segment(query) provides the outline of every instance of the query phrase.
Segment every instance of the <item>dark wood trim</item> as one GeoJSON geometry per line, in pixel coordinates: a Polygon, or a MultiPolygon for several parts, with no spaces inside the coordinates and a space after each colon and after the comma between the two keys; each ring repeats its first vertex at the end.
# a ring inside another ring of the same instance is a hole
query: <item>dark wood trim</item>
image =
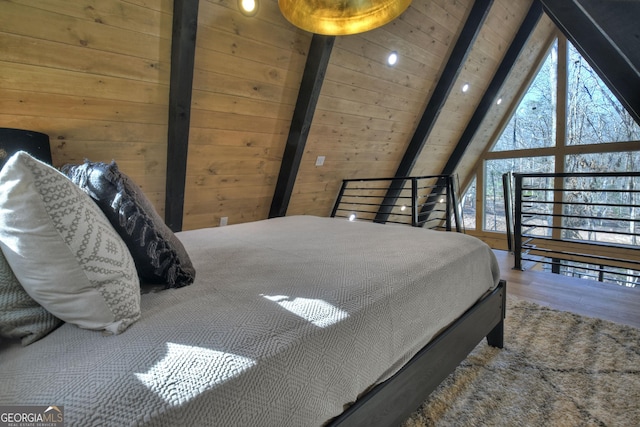
{"type": "Polygon", "coordinates": [[[636,2],[617,1],[614,6],[606,2],[587,0],[541,0],[545,12],[587,61],[623,105],[636,122],[640,124],[640,70],[640,56],[637,45],[640,34],[638,27],[638,19],[640,12],[640,5],[636,2]]]}
{"type": "Polygon", "coordinates": [[[506,311],[506,281],[500,281],[498,287],[477,303],[420,351],[391,378],[375,387],[352,405],[329,425],[333,427],[340,426],[386,426],[401,425],[426,399],[429,395],[468,355],[486,335],[489,344],[501,348],[503,341],[504,319],[506,311]]]}
{"type": "Polygon", "coordinates": [[[328,36],[313,34],[306,63],[295,107],[276,186],[269,214],[269,218],[285,216],[291,196],[306,143],[322,85],[336,36],[328,36]]]}
{"type": "Polygon", "coordinates": [[[475,135],[486,115],[494,105],[500,91],[519,55],[539,21],[542,15],[542,6],[539,0],[534,0],[515,37],[508,49],[494,76],[456,146],[453,152],[442,171],[441,174],[446,175],[454,174],[455,170],[462,158],[464,153],[475,135]]]}
{"type": "MultiPolygon", "coordinates": [[[[493,0],[479,0],[474,3],[469,15],[432,94],[394,176],[399,177],[410,176],[412,170],[424,147],[438,117],[472,48],[493,3],[493,0]]],[[[374,221],[383,223],[387,221],[393,207],[402,190],[403,183],[398,183],[390,186],[380,209],[374,221]]]]}
{"type": "Polygon", "coordinates": [[[171,60],[170,93],[169,97],[166,182],[165,213],[165,222],[174,231],[182,230],[187,162],[192,88],[198,15],[199,0],[174,0],[171,60]]]}
{"type": "MultiPolygon", "coordinates": [[[[494,105],[500,91],[519,55],[539,21],[543,12],[542,5],[539,0],[534,0],[520,27],[507,51],[494,76],[450,157],[445,165],[441,174],[446,175],[453,175],[467,148],[473,139],[486,115],[494,105]]],[[[431,194],[427,199],[425,205],[421,211],[421,214],[428,214],[431,208],[434,199],[440,196],[440,194],[431,194]]],[[[441,179],[437,184],[444,185],[441,179]]]]}

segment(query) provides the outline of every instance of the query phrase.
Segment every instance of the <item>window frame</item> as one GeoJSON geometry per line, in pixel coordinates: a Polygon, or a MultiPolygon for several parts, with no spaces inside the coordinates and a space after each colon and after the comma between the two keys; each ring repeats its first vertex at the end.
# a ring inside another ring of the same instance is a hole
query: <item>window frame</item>
{"type": "Polygon", "coordinates": [[[566,157],[571,155],[639,151],[640,141],[597,143],[578,145],[567,145],[566,134],[567,125],[568,81],[568,63],[569,47],[567,39],[558,31],[555,37],[550,38],[548,46],[541,56],[538,67],[531,72],[525,84],[505,115],[503,122],[498,130],[494,135],[488,147],[484,150],[476,164],[474,171],[465,180],[463,192],[475,181],[476,189],[475,211],[476,217],[476,228],[465,230],[470,234],[475,235],[486,241],[493,247],[499,249],[507,249],[507,244],[504,232],[485,230],[485,178],[486,162],[492,160],[547,156],[554,157],[555,168],[554,172],[562,174],[565,170],[565,163],[566,157]],[[498,140],[540,70],[545,59],[556,41],[558,50],[557,66],[556,103],[556,145],[551,147],[497,151],[490,151],[498,140]]]}

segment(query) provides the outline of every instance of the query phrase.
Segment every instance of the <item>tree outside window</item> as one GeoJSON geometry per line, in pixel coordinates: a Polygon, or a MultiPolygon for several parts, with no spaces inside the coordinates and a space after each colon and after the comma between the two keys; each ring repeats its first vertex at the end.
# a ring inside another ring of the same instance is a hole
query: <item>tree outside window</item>
{"type": "MultiPolygon", "coordinates": [[[[507,172],[544,173],[557,171],[574,172],[640,171],[640,127],[627,112],[586,61],[569,42],[560,43],[556,40],[552,45],[544,62],[514,111],[510,120],[490,151],[485,156],[481,188],[473,187],[472,191],[483,195],[483,205],[477,207],[483,214],[483,230],[488,231],[504,232],[506,223],[504,213],[504,196],[502,186],[502,174],[507,172]],[[566,97],[566,112],[557,111],[557,96],[566,97]],[[562,67],[558,67],[558,58],[567,58],[566,76],[559,74],[562,67]],[[558,81],[566,81],[567,92],[558,96],[558,81]],[[556,132],[556,124],[565,122],[567,127],[560,132],[556,132]],[[625,144],[624,149],[616,149],[616,145],[625,144]]],[[[638,182],[628,180],[624,182],[614,181],[597,185],[618,186],[622,188],[640,188],[638,182]]],[[[630,209],[640,201],[629,199],[630,209]]],[[[580,182],[568,183],[564,185],[574,185],[577,191],[580,182]]],[[[595,197],[612,197],[604,192],[595,197]]],[[[634,210],[620,214],[635,215],[634,210]]]]}
{"type": "Polygon", "coordinates": [[[567,120],[566,145],[580,145],[609,143],[640,140],[640,127],[628,113],[592,68],[569,42],[567,72],[567,120]]]}

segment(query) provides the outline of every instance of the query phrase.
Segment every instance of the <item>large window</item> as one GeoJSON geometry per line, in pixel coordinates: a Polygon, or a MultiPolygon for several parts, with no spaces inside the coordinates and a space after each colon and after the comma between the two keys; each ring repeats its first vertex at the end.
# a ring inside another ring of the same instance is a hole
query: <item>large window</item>
{"type": "MultiPolygon", "coordinates": [[[[593,217],[591,225],[597,225],[598,229],[606,228],[608,233],[599,233],[585,232],[569,234],[566,230],[563,238],[594,242],[634,245],[640,245],[636,235],[636,221],[629,221],[630,218],[637,218],[638,207],[640,203],[637,193],[631,190],[640,189],[640,177],[599,177],[595,179],[587,179],[575,178],[565,183],[566,197],[572,197],[576,205],[569,204],[565,206],[563,214],[568,216],[564,221],[563,225],[569,227],[592,228],[585,224],[571,218],[573,215],[593,217]],[[584,188],[592,192],[582,192],[584,188]],[[606,222],[597,218],[607,218],[606,222]],[[584,201],[585,196],[590,199],[584,201]]],[[[570,172],[623,172],[640,170],[640,151],[619,152],[566,155],[565,171],[570,172]]]]}
{"type": "Polygon", "coordinates": [[[484,229],[489,231],[506,232],[505,206],[504,199],[503,175],[508,172],[517,171],[526,171],[533,170],[545,173],[552,173],[554,170],[554,156],[542,156],[540,157],[524,157],[489,160],[485,161],[485,169],[484,173],[485,179],[484,214],[484,229]]]}
{"type": "Polygon", "coordinates": [[[596,144],[640,140],[640,127],[627,112],[591,67],[569,42],[568,47],[567,82],[567,114],[566,145],[573,145],[596,144]]]}
{"type": "Polygon", "coordinates": [[[555,112],[556,108],[557,76],[557,43],[554,43],[541,68],[498,140],[491,151],[503,151],[549,147],[555,146],[556,120],[555,112]]]}
{"type": "MultiPolygon", "coordinates": [[[[636,123],[576,49],[562,37],[553,43],[544,62],[519,103],[512,108],[513,114],[491,150],[485,154],[482,165],[476,172],[477,177],[471,190],[477,202],[473,211],[476,215],[476,221],[467,220],[469,212],[465,212],[465,227],[472,228],[477,224],[482,224],[482,230],[490,232],[504,232],[506,223],[502,175],[507,172],[581,172],[640,171],[640,126],[636,123]],[[556,129],[557,125],[564,123],[566,128],[556,129]],[[566,61],[566,67],[559,66],[566,61]],[[476,193],[482,197],[476,199],[476,193]]],[[[462,199],[466,201],[472,198],[465,195],[462,199]]],[[[626,185],[640,185],[634,182],[626,185]]]]}
{"type": "Polygon", "coordinates": [[[627,151],[624,152],[588,153],[580,154],[570,154],[565,157],[565,172],[617,172],[640,171],[640,151],[627,151]]]}
{"type": "Polygon", "coordinates": [[[462,218],[463,226],[466,229],[476,229],[476,179],[474,178],[463,195],[460,201],[460,206],[462,218]]]}

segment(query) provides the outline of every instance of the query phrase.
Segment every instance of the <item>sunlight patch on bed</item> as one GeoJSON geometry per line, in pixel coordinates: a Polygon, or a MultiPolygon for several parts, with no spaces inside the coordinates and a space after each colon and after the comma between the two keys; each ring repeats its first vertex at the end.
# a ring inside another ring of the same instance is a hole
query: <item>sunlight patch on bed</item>
{"type": "Polygon", "coordinates": [[[324,328],[336,323],[349,317],[348,313],[323,300],[302,298],[296,298],[292,299],[287,296],[277,295],[275,296],[261,295],[265,298],[271,301],[276,302],[279,306],[319,327],[324,328]]]}
{"type": "Polygon", "coordinates": [[[167,351],[165,357],[144,373],[135,373],[136,377],[146,386],[172,406],[179,406],[195,397],[199,394],[237,376],[245,370],[256,364],[255,360],[232,354],[194,346],[167,343],[167,351]]]}

